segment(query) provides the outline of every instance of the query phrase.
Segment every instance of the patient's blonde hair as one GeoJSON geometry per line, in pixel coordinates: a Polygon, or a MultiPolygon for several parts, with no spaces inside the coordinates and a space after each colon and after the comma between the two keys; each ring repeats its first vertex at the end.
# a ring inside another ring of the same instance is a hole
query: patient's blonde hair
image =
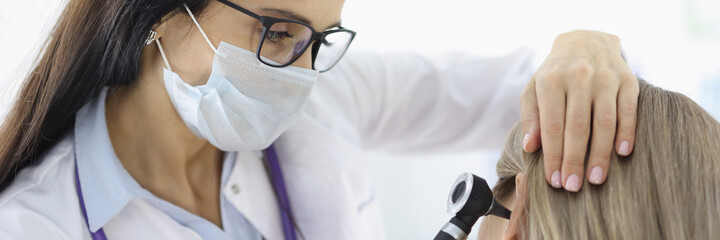
{"type": "Polygon", "coordinates": [[[544,177],[542,153],[527,154],[522,151],[522,132],[517,124],[510,135],[503,154],[497,166],[497,171],[500,179],[494,190],[499,201],[503,202],[513,194],[515,186],[514,177],[518,172],[526,172],[528,181],[528,202],[526,206],[526,218],[521,224],[519,236],[530,239],[717,239],[720,235],[720,124],[705,111],[691,100],[683,95],[652,86],[641,80],[638,108],[638,117],[634,152],[628,157],[619,157],[613,153],[606,183],[599,186],[591,185],[586,182],[579,193],[572,193],[550,187],[544,177]]]}

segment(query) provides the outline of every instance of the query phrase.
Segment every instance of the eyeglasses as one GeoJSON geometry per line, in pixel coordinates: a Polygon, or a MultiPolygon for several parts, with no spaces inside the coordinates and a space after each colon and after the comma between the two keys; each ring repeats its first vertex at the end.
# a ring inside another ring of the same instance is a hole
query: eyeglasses
{"type": "Polygon", "coordinates": [[[259,60],[265,64],[274,67],[285,67],[294,63],[312,44],[312,68],[321,72],[327,71],[335,65],[345,53],[356,34],[356,32],[340,27],[322,32],[318,32],[307,24],[299,21],[258,15],[227,0],[216,0],[257,20],[262,24],[263,28],[258,41],[254,43],[257,47],[256,53],[259,60]]]}

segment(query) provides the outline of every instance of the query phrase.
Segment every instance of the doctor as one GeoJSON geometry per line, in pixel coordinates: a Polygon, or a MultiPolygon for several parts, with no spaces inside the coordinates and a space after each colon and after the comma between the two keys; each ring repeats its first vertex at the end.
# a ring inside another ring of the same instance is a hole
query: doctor
{"type": "Polygon", "coordinates": [[[598,32],[576,31],[560,35],[543,65],[533,74],[528,53],[518,52],[498,59],[463,56],[429,59],[408,55],[350,53],[339,62],[356,33],[339,25],[343,0],[190,0],[184,1],[150,0],[99,1],[70,0],[4,124],[0,136],[0,239],[379,239],[383,237],[378,206],[366,175],[362,152],[369,149],[402,152],[459,151],[484,148],[499,149],[512,123],[522,115],[527,152],[543,147],[548,184],[577,192],[586,180],[596,185],[604,182],[610,152],[629,154],[632,150],[638,83],[621,57],[618,37],[598,32]],[[589,150],[591,158],[586,167],[582,161],[589,150]],[[522,111],[515,107],[520,96],[522,111]]]}

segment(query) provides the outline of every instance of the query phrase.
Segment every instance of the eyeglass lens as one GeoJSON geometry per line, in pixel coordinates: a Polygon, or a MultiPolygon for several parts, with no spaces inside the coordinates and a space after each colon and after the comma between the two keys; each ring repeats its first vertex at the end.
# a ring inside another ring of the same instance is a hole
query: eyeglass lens
{"type": "MultiPolygon", "coordinates": [[[[313,32],[310,28],[302,24],[293,22],[281,22],[274,22],[266,31],[265,37],[259,49],[260,60],[269,65],[276,66],[283,66],[288,64],[297,59],[311,43],[313,32]]],[[[352,39],[352,34],[348,32],[340,31],[328,34],[322,42],[315,60],[315,69],[321,71],[327,70],[335,64],[343,54],[352,39]]]]}
{"type": "Polygon", "coordinates": [[[352,33],[343,31],[339,31],[337,32],[333,32],[327,35],[324,40],[321,40],[320,44],[314,64],[315,69],[321,71],[325,71],[329,69],[335,65],[343,55],[351,42],[353,37],[352,33]]]}
{"type": "Polygon", "coordinates": [[[265,37],[259,50],[261,58],[266,64],[278,66],[285,65],[296,59],[310,42],[312,35],[312,30],[306,26],[298,23],[290,22],[276,22],[269,27],[266,31],[265,37]]]}

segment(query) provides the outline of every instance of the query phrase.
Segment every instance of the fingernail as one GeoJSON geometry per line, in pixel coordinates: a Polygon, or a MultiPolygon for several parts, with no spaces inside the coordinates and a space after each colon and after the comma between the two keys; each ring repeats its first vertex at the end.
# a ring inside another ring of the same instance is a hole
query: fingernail
{"type": "Polygon", "coordinates": [[[618,154],[625,156],[629,154],[629,143],[626,141],[622,141],[619,148],[618,154]]]}
{"type": "Polygon", "coordinates": [[[590,182],[594,184],[600,184],[602,180],[603,176],[603,170],[601,167],[597,166],[591,170],[591,172],[589,178],[590,182]]]}
{"type": "Polygon", "coordinates": [[[575,192],[579,191],[580,185],[580,183],[578,175],[574,174],[573,174],[569,176],[566,182],[565,189],[569,191],[575,192]]]}
{"type": "Polygon", "coordinates": [[[560,188],[562,187],[561,182],[561,175],[559,170],[555,170],[557,171],[554,171],[551,177],[551,185],[556,188],[560,188]]]}
{"type": "Polygon", "coordinates": [[[528,133],[524,135],[523,142],[523,148],[527,153],[528,149],[527,151],[527,145],[529,141],[530,135],[529,133],[528,133]]]}

